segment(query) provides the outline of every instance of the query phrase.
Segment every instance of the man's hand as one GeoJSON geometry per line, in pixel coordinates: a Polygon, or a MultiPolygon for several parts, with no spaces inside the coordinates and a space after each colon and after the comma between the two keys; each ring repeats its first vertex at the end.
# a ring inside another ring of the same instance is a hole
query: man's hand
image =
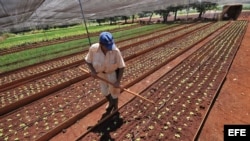
{"type": "Polygon", "coordinates": [[[93,78],[97,78],[97,73],[94,68],[92,64],[85,61],[88,66],[90,70],[90,73],[93,78]]]}

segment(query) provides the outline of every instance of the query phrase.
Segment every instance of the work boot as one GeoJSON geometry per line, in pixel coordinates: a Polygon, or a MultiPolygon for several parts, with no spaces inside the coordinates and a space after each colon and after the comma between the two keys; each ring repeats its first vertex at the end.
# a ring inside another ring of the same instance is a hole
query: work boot
{"type": "Polygon", "coordinates": [[[112,111],[113,107],[113,99],[111,95],[112,94],[110,94],[106,96],[107,102],[108,100],[108,106],[106,106],[106,113],[110,113],[112,111]]]}
{"type": "Polygon", "coordinates": [[[113,106],[112,115],[113,113],[112,119],[119,119],[118,105],[118,98],[114,98],[116,99],[113,99],[113,106]]]}
{"type": "Polygon", "coordinates": [[[113,111],[119,110],[118,109],[118,98],[114,98],[116,99],[113,99],[113,111]]]}

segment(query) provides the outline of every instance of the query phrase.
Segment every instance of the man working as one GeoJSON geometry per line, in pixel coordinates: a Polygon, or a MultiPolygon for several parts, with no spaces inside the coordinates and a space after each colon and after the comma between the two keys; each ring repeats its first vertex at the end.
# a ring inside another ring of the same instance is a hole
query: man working
{"type": "Polygon", "coordinates": [[[102,32],[99,37],[99,43],[96,43],[92,45],[89,49],[89,51],[85,58],[85,61],[91,71],[91,75],[95,78],[98,76],[111,82],[115,85],[113,86],[111,85],[106,82],[102,81],[100,81],[101,93],[105,96],[109,103],[107,107],[106,108],[106,112],[108,115],[111,111],[115,111],[118,110],[118,96],[120,93],[120,84],[123,74],[125,66],[125,63],[120,51],[116,46],[114,42],[114,40],[112,34],[108,32],[102,32]]]}

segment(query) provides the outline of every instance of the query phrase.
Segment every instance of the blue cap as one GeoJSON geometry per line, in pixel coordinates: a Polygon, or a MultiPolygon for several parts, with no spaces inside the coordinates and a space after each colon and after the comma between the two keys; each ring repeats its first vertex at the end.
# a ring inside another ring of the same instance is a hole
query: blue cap
{"type": "Polygon", "coordinates": [[[108,50],[112,50],[114,44],[114,40],[112,34],[109,32],[102,32],[99,37],[99,39],[100,43],[104,45],[108,50]]]}

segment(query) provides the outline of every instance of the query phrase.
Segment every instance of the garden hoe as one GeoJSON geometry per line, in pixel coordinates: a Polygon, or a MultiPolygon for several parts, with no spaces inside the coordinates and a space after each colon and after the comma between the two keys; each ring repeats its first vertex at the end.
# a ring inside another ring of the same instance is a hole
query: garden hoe
{"type": "MultiPolygon", "coordinates": [[[[136,93],[124,88],[120,86],[119,88],[123,90],[136,96],[151,103],[156,104],[154,102],[148,99],[147,99],[144,97],[136,93]]],[[[97,76],[97,78],[112,85],[114,86],[114,84],[105,79],[101,78],[102,77],[97,76]]],[[[87,73],[90,73],[88,71],[80,67],[79,67],[81,70],[87,73]]]]}

